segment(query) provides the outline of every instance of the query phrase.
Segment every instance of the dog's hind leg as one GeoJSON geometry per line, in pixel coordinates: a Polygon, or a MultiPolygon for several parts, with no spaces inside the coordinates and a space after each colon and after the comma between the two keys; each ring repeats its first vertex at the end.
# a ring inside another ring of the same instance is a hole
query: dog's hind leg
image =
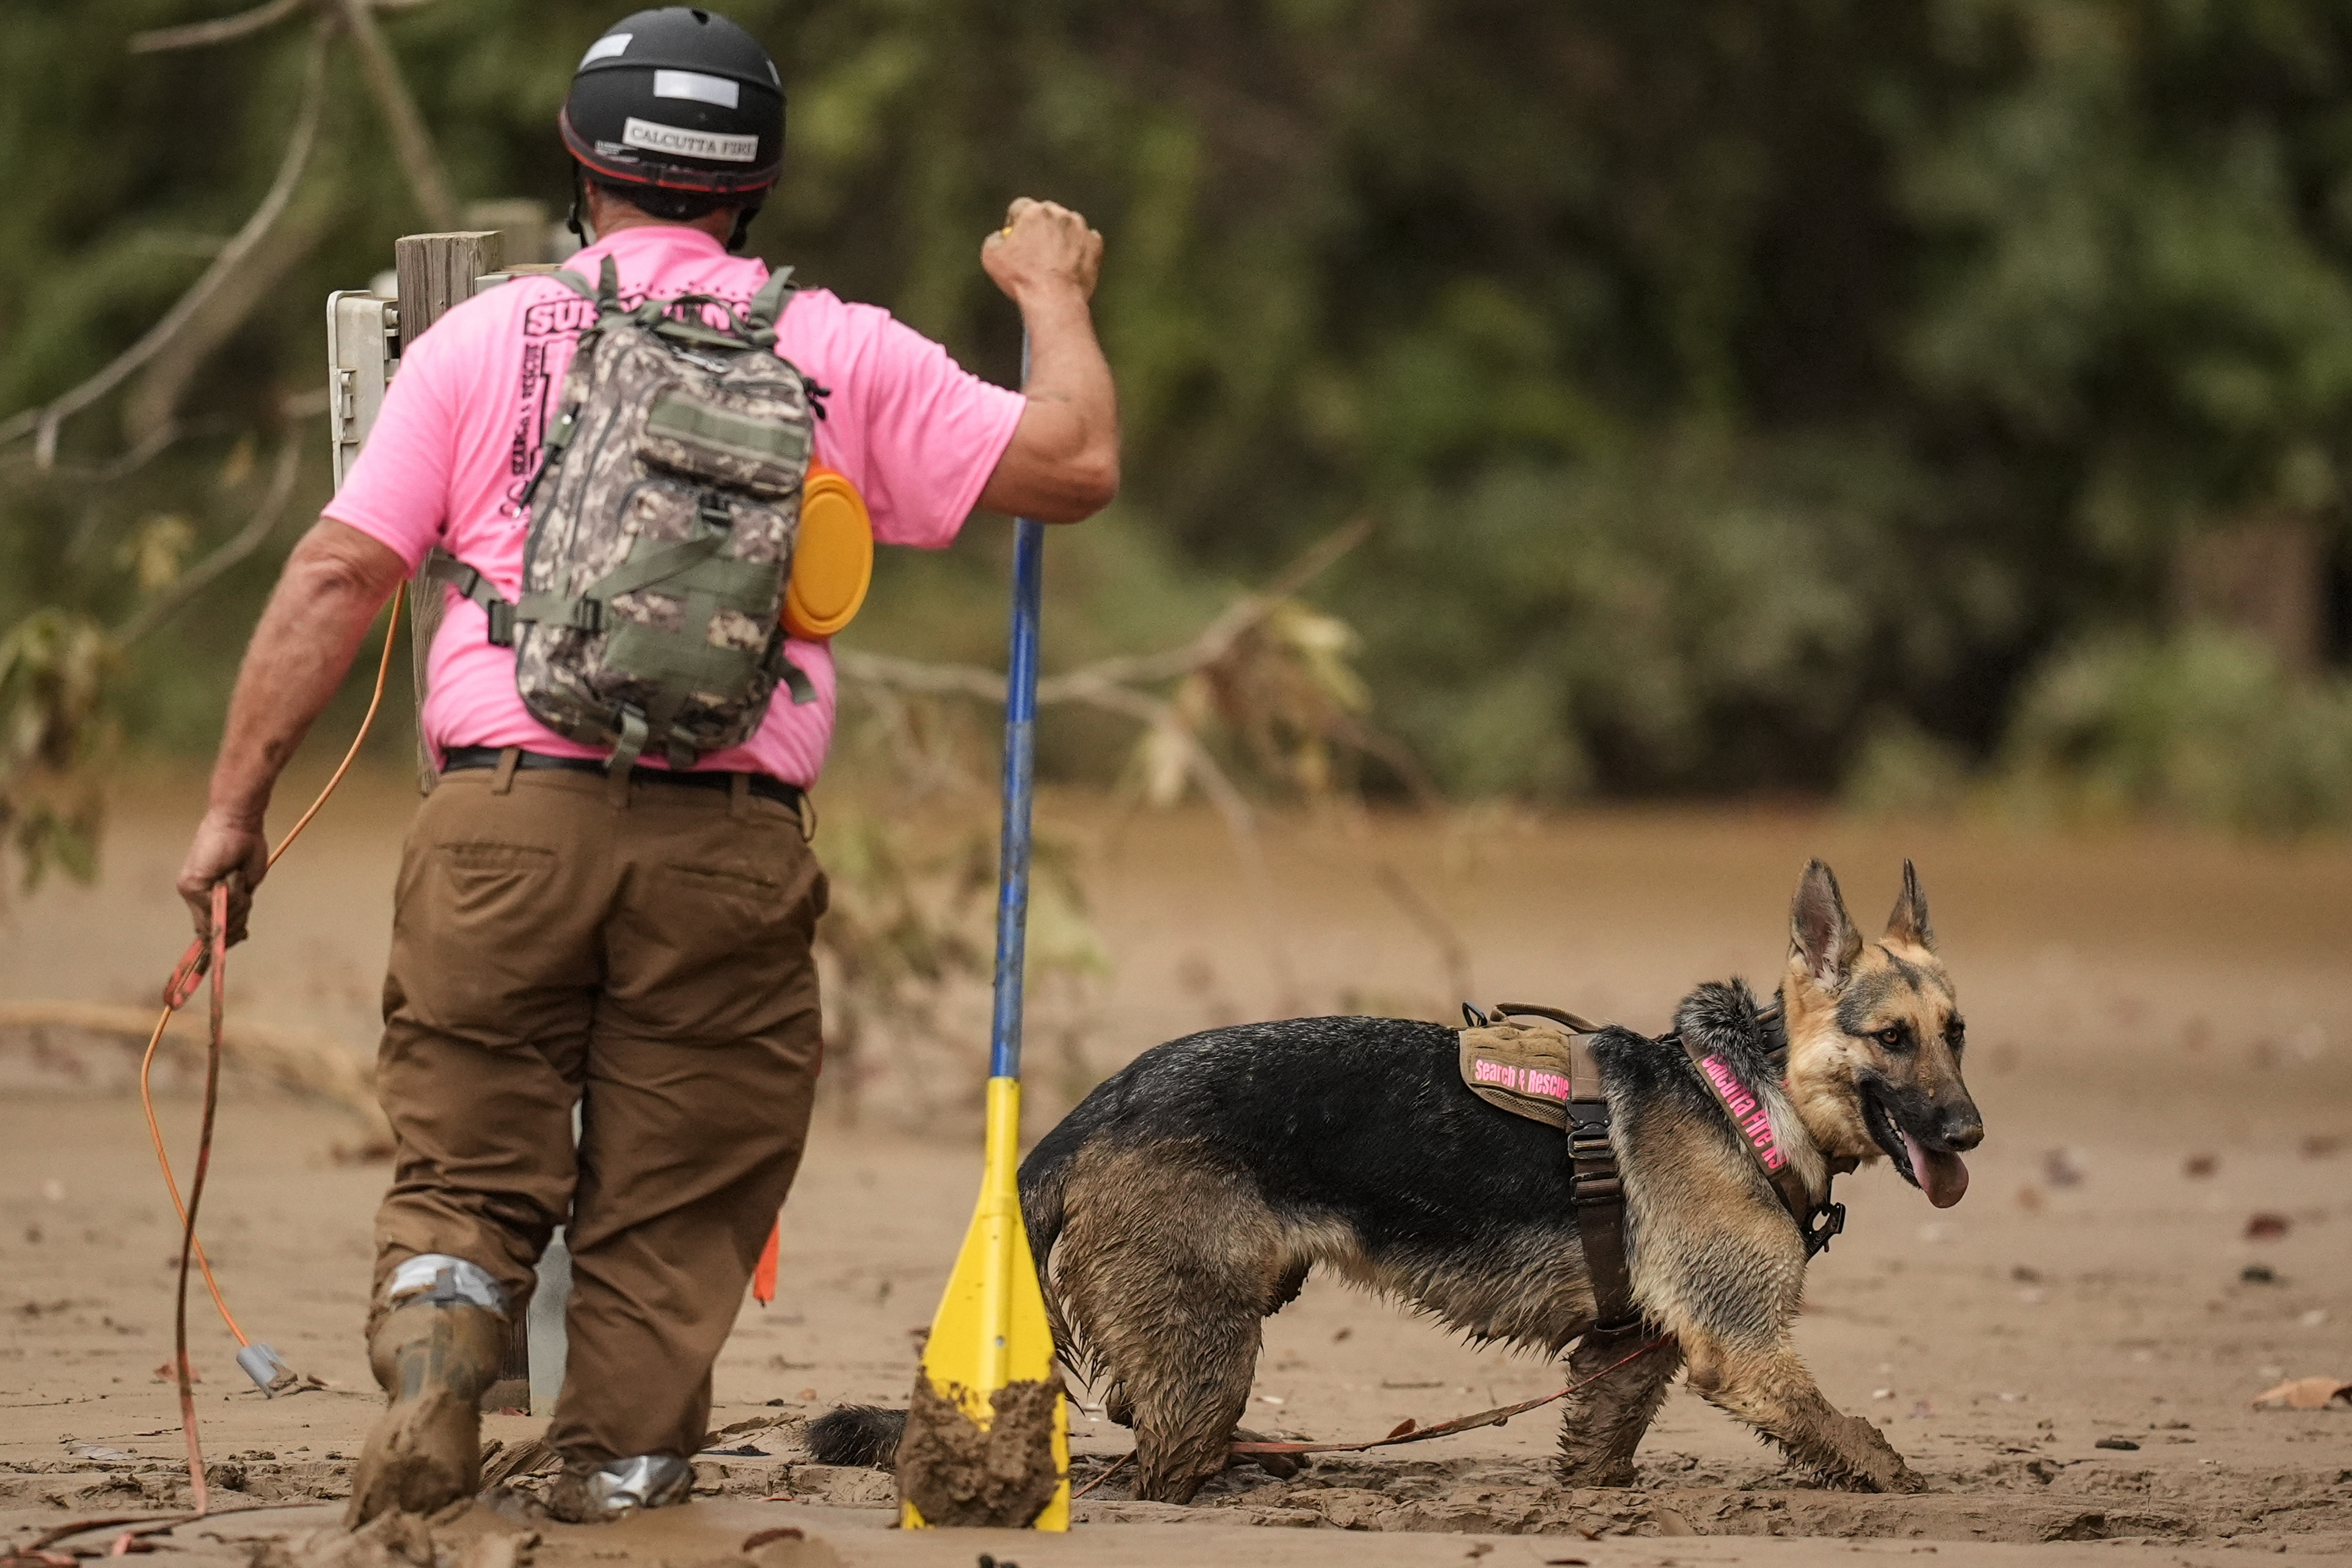
{"type": "Polygon", "coordinates": [[[1261,1323],[1285,1288],[1296,1291],[1297,1262],[1280,1225],[1248,1181],[1203,1164],[1196,1149],[1161,1146],[1083,1154],[1072,1176],[1054,1279],[1066,1310],[1114,1387],[1109,1414],[1127,1419],[1136,1437],[1139,1499],[1184,1502],[1227,1463],[1261,1345],[1261,1323]]]}
{"type": "Polygon", "coordinates": [[[1572,1383],[1599,1378],[1564,1401],[1559,1470],[1563,1484],[1590,1487],[1623,1487],[1634,1484],[1633,1456],[1683,1361],[1678,1344],[1668,1343],[1612,1371],[1606,1369],[1643,1345],[1654,1332],[1645,1325],[1636,1333],[1602,1340],[1588,1334],[1569,1360],[1572,1383]]]}
{"type": "Polygon", "coordinates": [[[1916,1492],[1927,1485],[1870,1421],[1842,1413],[1827,1400],[1792,1348],[1785,1343],[1756,1352],[1703,1343],[1687,1346],[1691,1386],[1709,1401],[1780,1444],[1797,1463],[1815,1470],[1830,1484],[1878,1492],[1916,1492]]]}

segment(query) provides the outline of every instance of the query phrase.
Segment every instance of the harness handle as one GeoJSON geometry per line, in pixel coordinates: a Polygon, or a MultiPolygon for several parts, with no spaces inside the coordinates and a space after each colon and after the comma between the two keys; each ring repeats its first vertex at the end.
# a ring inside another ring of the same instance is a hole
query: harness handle
{"type": "Polygon", "coordinates": [[[1575,1013],[1548,1005],[1499,1002],[1494,1005],[1494,1015],[1499,1017],[1515,1015],[1541,1017],[1560,1024],[1578,1034],[1596,1034],[1607,1026],[1596,1024],[1575,1013]]]}

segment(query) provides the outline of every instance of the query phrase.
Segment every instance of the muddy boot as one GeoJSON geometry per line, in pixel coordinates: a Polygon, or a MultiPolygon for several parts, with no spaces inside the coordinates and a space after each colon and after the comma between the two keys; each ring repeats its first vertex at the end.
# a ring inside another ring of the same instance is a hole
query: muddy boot
{"type": "Polygon", "coordinates": [[[388,1408],[371,1434],[355,1476],[345,1527],[354,1529],[390,1511],[428,1514],[479,1490],[479,1396],[496,1376],[510,1332],[499,1286],[478,1265],[437,1254],[411,1259],[395,1272],[388,1293],[389,1310],[370,1337],[370,1360],[376,1377],[390,1397],[388,1408]]]}
{"type": "Polygon", "coordinates": [[[572,1461],[548,1490],[545,1506],[558,1519],[575,1523],[595,1523],[619,1519],[635,1511],[683,1503],[690,1499],[694,1475],[688,1460],[671,1455],[647,1455],[595,1465],[572,1461]]]}

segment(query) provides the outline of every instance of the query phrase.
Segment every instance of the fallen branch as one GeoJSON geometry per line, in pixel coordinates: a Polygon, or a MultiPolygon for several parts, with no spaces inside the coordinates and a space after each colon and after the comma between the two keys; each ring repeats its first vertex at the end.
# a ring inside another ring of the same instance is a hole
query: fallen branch
{"type": "Polygon", "coordinates": [[[1283,602],[1368,538],[1371,525],[1366,517],[1350,521],[1307,549],[1268,585],[1242,598],[1186,643],[1157,653],[1107,658],[1062,677],[1048,677],[1040,681],[1039,701],[1049,701],[1045,693],[1057,679],[1143,683],[1181,677],[1223,658],[1243,636],[1267,619],[1283,602]]]}
{"type": "Polygon", "coordinates": [[[0,423],[0,442],[16,440],[28,432],[36,433],[36,466],[47,471],[54,463],[59,427],[65,419],[101,399],[172,342],[257,247],[283,215],[310,160],[322,111],[331,26],[322,22],[314,33],[302,96],[292,134],[276,176],[259,205],[191,287],[138,341],[89,380],[44,406],[23,412],[0,423]]]}
{"type": "MultiPolygon", "coordinates": [[[[1035,697],[1040,706],[1069,703],[1129,716],[1176,747],[1187,778],[1203,792],[1223,821],[1263,926],[1263,942],[1285,1006],[1293,1005],[1297,990],[1276,915],[1276,887],[1253,810],[1246,799],[1170,700],[1139,686],[1187,677],[1228,657],[1243,639],[1272,617],[1298,590],[1362,541],[1370,530],[1368,521],[1357,518],[1313,545],[1263,589],[1245,595],[1185,643],[1153,653],[1115,656],[1039,680],[1035,697]]],[[[835,664],[842,680],[895,692],[964,696],[1000,706],[1005,701],[1005,677],[998,672],[972,664],[917,660],[836,646],[835,664]]],[[[1402,748],[1351,721],[1344,739],[1389,762],[1423,800],[1433,798],[1425,775],[1402,748]]]]}
{"type": "MultiPolygon", "coordinates": [[[[352,1112],[367,1123],[370,1138],[389,1140],[389,1128],[374,1095],[373,1064],[331,1037],[309,1031],[244,1022],[229,1026],[223,1038],[224,1061],[290,1091],[321,1099],[352,1112]]],[[[131,1006],[65,1000],[0,1001],[0,1034],[55,1030],[72,1030],[118,1040],[133,1048],[142,1047],[153,1027],[156,1010],[131,1006]]],[[[176,1014],[163,1034],[163,1048],[175,1062],[200,1068],[207,1048],[207,1024],[202,1019],[176,1014]]]]}
{"type": "MultiPolygon", "coordinates": [[[[1037,702],[1097,702],[1107,688],[1181,678],[1223,658],[1242,637],[1269,618],[1282,602],[1364,539],[1370,529],[1369,521],[1357,518],[1310,548],[1264,589],[1245,595],[1193,637],[1177,647],[1148,654],[1112,656],[1060,674],[1040,677],[1037,702]]],[[[843,677],[923,694],[969,695],[1001,706],[1005,699],[1005,677],[999,672],[967,664],[916,660],[837,646],[833,654],[843,677]]]]}

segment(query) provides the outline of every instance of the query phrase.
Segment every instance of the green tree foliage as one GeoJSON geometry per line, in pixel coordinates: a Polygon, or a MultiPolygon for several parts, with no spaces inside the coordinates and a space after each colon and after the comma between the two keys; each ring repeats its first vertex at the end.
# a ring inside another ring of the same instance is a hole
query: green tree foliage
{"type": "MultiPolygon", "coordinates": [[[[787,173],[754,245],[845,295],[882,301],[991,375],[1012,379],[1016,325],[973,264],[976,241],[1015,193],[1051,193],[1085,209],[1113,242],[1099,308],[1129,422],[1128,492],[1081,579],[1165,589],[1147,603],[1108,588],[1083,599],[1088,648],[1155,642],[1202,579],[1252,580],[1351,515],[1379,529],[1318,593],[1360,632],[1377,709],[1454,789],[1564,793],[1832,787],[1868,736],[1898,723],[1968,757],[1991,758],[2030,674],[2051,652],[2121,627],[2159,633],[2177,542],[2208,520],[2275,507],[2339,524],[2352,390],[2352,5],[2323,0],[739,0],[728,9],[770,42],[793,95],[787,173]]],[[[292,120],[310,25],[302,15],[214,48],[130,57],[131,32],[218,14],[236,0],[18,0],[0,59],[0,141],[19,177],[0,218],[0,415],[65,390],[142,332],[259,199],[292,120]]],[[[138,591],[115,548],[145,517],[187,514],[206,543],[235,528],[243,491],[214,478],[238,436],[283,423],[279,394],[315,384],[322,294],[379,270],[396,235],[422,226],[348,49],[337,50],[323,139],[254,312],[209,351],[177,411],[211,432],[105,493],[12,476],[0,495],[5,620],[59,595],[121,612],[138,591]]],[[[551,124],[573,63],[622,0],[432,0],[380,12],[461,197],[564,196],[566,164],[551,124]]],[[[924,617],[893,616],[887,581],[860,638],[983,657],[999,639],[992,559],[904,570],[924,617]]],[[[257,591],[259,567],[182,622],[178,664],[216,687],[257,591]]],[[[62,454],[87,468],[135,440],[136,390],[69,426],[62,454]]],[[[194,699],[130,716],[140,729],[218,710],[194,699]]]]}

